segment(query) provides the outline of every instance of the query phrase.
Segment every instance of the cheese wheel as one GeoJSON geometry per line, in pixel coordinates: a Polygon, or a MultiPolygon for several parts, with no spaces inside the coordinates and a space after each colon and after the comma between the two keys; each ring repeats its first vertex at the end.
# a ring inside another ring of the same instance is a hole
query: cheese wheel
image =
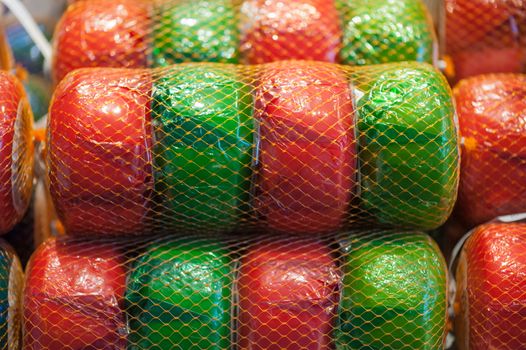
{"type": "Polygon", "coordinates": [[[342,242],[343,256],[343,278],[339,316],[340,321],[336,333],[336,348],[341,350],[360,349],[436,349],[443,348],[445,340],[447,320],[447,268],[443,257],[438,247],[430,237],[420,233],[385,231],[374,232],[352,235],[342,242]]]}
{"type": "Polygon", "coordinates": [[[339,271],[329,249],[320,243],[312,241],[304,241],[289,239],[279,239],[274,242],[262,242],[251,247],[241,261],[238,286],[239,294],[239,345],[241,349],[268,350],[289,349],[330,350],[332,345],[331,333],[336,320],[336,310],[338,297],[339,271]]]}
{"type": "Polygon", "coordinates": [[[24,349],[61,349],[65,348],[76,349],[125,349],[126,345],[125,333],[126,329],[125,316],[123,308],[126,274],[123,257],[119,253],[115,246],[105,243],[95,243],[86,241],[57,239],[52,238],[41,245],[32,256],[28,266],[24,294],[24,349]]]}
{"type": "Polygon", "coordinates": [[[462,163],[458,207],[458,211],[463,221],[471,227],[492,219],[497,216],[526,211],[526,128],[524,124],[526,117],[526,76],[519,74],[497,74],[470,78],[459,83],[454,91],[456,101],[462,139],[462,163]]]}
{"type": "Polygon", "coordinates": [[[526,267],[526,225],[522,223],[490,223],[476,228],[464,246],[459,261],[456,273],[457,286],[456,301],[458,312],[455,317],[455,328],[458,346],[460,350],[491,349],[521,349],[526,343],[526,335],[524,331],[526,324],[526,281],[523,277],[526,267]]]}
{"type": "Polygon", "coordinates": [[[47,161],[51,193],[58,213],[68,233],[75,235],[105,235],[144,234],[148,233],[147,219],[153,187],[153,175],[151,155],[152,133],[150,117],[151,76],[141,71],[131,71],[124,69],[86,69],[73,72],[57,87],[51,103],[47,144],[48,156],[47,161]]]}
{"type": "Polygon", "coordinates": [[[401,63],[377,68],[373,66],[358,72],[356,88],[361,95],[357,103],[357,125],[358,129],[362,208],[377,223],[398,226],[433,229],[443,224],[450,214],[456,199],[459,163],[458,131],[455,122],[455,111],[449,87],[440,72],[430,66],[414,63],[401,63]]]}
{"type": "Polygon", "coordinates": [[[155,168],[155,186],[161,202],[162,222],[181,231],[198,231],[202,229],[224,231],[231,231],[236,227],[243,212],[247,210],[251,186],[254,145],[253,135],[255,126],[252,117],[252,100],[250,87],[241,78],[241,74],[235,70],[235,66],[191,66],[176,66],[173,70],[163,71],[161,79],[154,83],[152,110],[156,135],[154,152],[155,168]]]}
{"type": "Polygon", "coordinates": [[[4,234],[14,227],[22,218],[26,211],[30,202],[33,179],[33,139],[32,130],[33,116],[26,95],[20,82],[8,72],[0,71],[0,234],[4,234]]]}
{"type": "Polygon", "coordinates": [[[226,349],[232,347],[233,294],[234,266],[228,252],[221,244],[203,239],[187,240],[177,239],[168,242],[164,241],[153,244],[140,256],[131,272],[128,283],[126,296],[130,330],[128,341],[129,349],[141,349],[156,348],[208,350],[217,349],[226,349]]]}

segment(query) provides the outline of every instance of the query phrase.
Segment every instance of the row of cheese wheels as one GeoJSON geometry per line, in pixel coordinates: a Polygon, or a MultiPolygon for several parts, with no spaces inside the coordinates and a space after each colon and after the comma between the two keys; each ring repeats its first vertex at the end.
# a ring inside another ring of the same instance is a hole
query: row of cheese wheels
{"type": "Polygon", "coordinates": [[[426,234],[409,232],[370,231],[317,240],[280,237],[264,238],[253,237],[235,241],[205,238],[157,238],[153,240],[105,240],[96,243],[79,239],[53,239],[41,246],[33,256],[28,268],[24,298],[24,349],[153,349],[229,349],[235,344],[244,349],[344,349],[440,349],[445,339],[447,315],[447,282],[445,262],[437,246],[426,234]]]}
{"type": "MultiPolygon", "coordinates": [[[[459,209],[460,216],[468,225],[472,226],[500,215],[523,211],[526,207],[523,199],[524,187],[522,178],[526,177],[521,160],[526,152],[526,144],[521,127],[525,107],[522,96],[526,93],[526,78],[522,75],[492,75],[467,80],[455,88],[455,93],[463,143],[463,160],[461,178],[459,209]],[[503,173],[502,168],[512,169],[503,173]]],[[[6,232],[22,217],[30,197],[32,178],[32,156],[31,116],[24,93],[16,78],[7,73],[1,72],[3,84],[0,88],[3,108],[1,132],[0,171],[2,180],[0,226],[0,232],[6,232]]],[[[119,133],[130,135],[129,129],[123,128],[119,133]]]]}
{"type": "Polygon", "coordinates": [[[158,70],[88,69],[72,72],[58,87],[51,105],[47,147],[49,180],[55,204],[68,232],[74,234],[98,234],[145,233],[156,227],[181,232],[229,232],[235,230],[259,229],[295,233],[315,233],[335,231],[359,221],[418,228],[434,228],[443,223],[450,214],[455,200],[458,180],[459,152],[451,92],[441,74],[428,65],[416,63],[400,63],[356,69],[317,62],[289,61],[251,67],[213,64],[184,64],[158,70]]]}
{"type": "MultiPolygon", "coordinates": [[[[98,348],[113,349],[174,348],[197,349],[225,349],[235,343],[255,349],[332,349],[335,345],[339,349],[436,349],[442,347],[446,328],[446,273],[443,259],[432,241],[422,233],[370,231],[341,235],[331,240],[303,240],[287,238],[248,238],[244,241],[214,240],[207,238],[161,238],[145,241],[124,239],[93,242],[76,239],[50,239],[35,252],[28,267],[25,283],[20,262],[6,242],[0,241],[0,347],[10,350],[19,349],[21,342],[21,296],[23,291],[23,349],[76,349],[98,348]]],[[[526,308],[524,271],[526,267],[526,223],[494,223],[480,226],[474,230],[461,251],[456,272],[455,329],[458,347],[462,350],[492,348],[515,350],[525,346],[526,308]]]]}
{"type": "Polygon", "coordinates": [[[54,39],[54,77],[57,82],[68,72],[76,68],[87,67],[133,67],[162,66],[185,62],[209,62],[258,64],[287,59],[316,60],[354,65],[362,65],[413,60],[432,63],[435,36],[432,24],[425,6],[421,0],[294,0],[285,1],[269,0],[207,0],[185,1],[166,0],[150,3],[139,0],[91,0],[74,3],[66,12],[57,27],[54,39]]]}

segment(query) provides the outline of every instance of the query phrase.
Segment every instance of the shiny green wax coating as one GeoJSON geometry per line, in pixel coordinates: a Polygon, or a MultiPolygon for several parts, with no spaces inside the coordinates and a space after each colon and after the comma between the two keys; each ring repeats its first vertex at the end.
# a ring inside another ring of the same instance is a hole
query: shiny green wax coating
{"type": "Polygon", "coordinates": [[[423,229],[432,229],[441,225],[451,213],[456,198],[458,183],[459,157],[458,136],[454,115],[454,109],[450,90],[443,76],[429,65],[416,63],[396,63],[388,65],[360,69],[355,74],[358,120],[358,128],[362,207],[366,213],[373,216],[376,222],[393,226],[416,227],[423,229]]]}
{"type": "Polygon", "coordinates": [[[154,33],[153,62],[154,66],[165,66],[176,63],[189,62],[208,62],[237,63],[239,56],[238,50],[240,37],[236,7],[231,0],[195,0],[191,1],[175,1],[167,2],[157,5],[157,17],[160,21],[154,24],[154,33]]]}
{"type": "Polygon", "coordinates": [[[368,65],[399,61],[415,61],[431,63],[433,59],[434,29],[422,0],[335,0],[340,13],[343,31],[342,46],[340,57],[341,63],[352,65],[368,65]]]}
{"type": "Polygon", "coordinates": [[[182,240],[154,244],[137,260],[128,280],[126,299],[130,331],[128,341],[128,350],[148,349],[174,349],[197,350],[229,349],[231,347],[232,305],[233,265],[225,249],[213,242],[197,239],[192,241],[182,240]]]}
{"type": "Polygon", "coordinates": [[[173,223],[179,231],[197,231],[205,228],[209,231],[227,231],[233,229],[239,220],[241,212],[247,210],[251,182],[253,154],[253,138],[252,99],[250,88],[240,80],[233,66],[191,65],[173,66],[169,71],[163,71],[158,81],[154,84],[152,108],[155,134],[154,161],[155,188],[161,203],[162,216],[160,220],[164,223],[173,223]]]}
{"type": "Polygon", "coordinates": [[[352,236],[342,244],[343,252],[343,285],[336,338],[336,349],[341,350],[361,349],[378,350],[388,349],[427,350],[441,349],[446,331],[447,284],[446,265],[438,247],[427,235],[419,233],[378,232],[352,236]]]}

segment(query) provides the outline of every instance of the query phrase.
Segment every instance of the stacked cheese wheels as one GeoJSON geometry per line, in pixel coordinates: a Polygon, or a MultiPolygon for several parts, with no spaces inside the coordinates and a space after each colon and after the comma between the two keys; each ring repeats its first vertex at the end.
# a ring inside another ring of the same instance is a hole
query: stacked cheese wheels
{"type": "Polygon", "coordinates": [[[33,117],[22,84],[12,74],[0,70],[0,234],[8,232],[23,216],[29,204],[33,180],[33,146],[32,125],[33,117]]]}
{"type": "Polygon", "coordinates": [[[195,236],[191,238],[166,237],[153,240],[125,239],[96,245],[79,239],[51,239],[34,254],[29,267],[24,296],[24,343],[27,349],[56,348],[143,349],[147,348],[222,349],[234,347],[254,349],[330,349],[387,348],[436,349],[442,346],[446,331],[446,309],[447,293],[445,264],[437,247],[428,236],[417,232],[373,231],[329,236],[322,240],[287,238],[283,236],[268,238],[247,237],[243,242],[195,236]]]}
{"type": "Polygon", "coordinates": [[[186,64],[153,71],[130,71],[118,69],[87,69],[73,72],[58,87],[51,105],[48,138],[48,164],[51,193],[67,231],[73,234],[112,234],[147,233],[154,229],[182,232],[223,232],[258,229],[291,233],[315,234],[338,230],[360,221],[416,228],[434,228],[444,222],[451,210],[456,194],[459,157],[451,94],[441,74],[425,64],[404,63],[358,69],[316,62],[291,61],[253,67],[212,64],[186,64]]]}
{"type": "Polygon", "coordinates": [[[462,161],[458,208],[459,215],[469,227],[488,221],[497,216],[518,213],[526,211],[526,128],[523,123],[526,118],[526,76],[519,74],[498,74],[475,77],[461,81],[454,90],[457,104],[462,140],[462,161]]]}
{"type": "Polygon", "coordinates": [[[53,69],[55,81],[59,81],[72,69],[87,67],[156,67],[185,62],[262,63],[288,59],[314,60],[359,65],[404,61],[432,62],[433,58],[434,38],[433,28],[424,4],[419,0],[297,0],[282,1],[274,0],[205,0],[187,1],[167,0],[157,1],[152,4],[141,0],[92,0],[78,2],[70,6],[57,26],[54,39],[54,60],[53,69]]]}
{"type": "Polygon", "coordinates": [[[452,71],[454,81],[471,76],[488,73],[517,73],[524,72],[526,68],[526,36],[524,32],[526,28],[526,16],[524,12],[526,1],[522,0],[511,1],[505,0],[445,0],[446,20],[446,33],[445,40],[447,53],[450,57],[453,64],[452,71]]]}
{"type": "Polygon", "coordinates": [[[455,323],[457,342],[459,349],[521,349],[526,343],[526,335],[524,331],[526,324],[526,281],[524,277],[526,266],[526,223],[504,223],[496,222],[477,227],[466,242],[459,259],[456,275],[457,282],[456,307],[458,312],[455,318],[455,323]]]}

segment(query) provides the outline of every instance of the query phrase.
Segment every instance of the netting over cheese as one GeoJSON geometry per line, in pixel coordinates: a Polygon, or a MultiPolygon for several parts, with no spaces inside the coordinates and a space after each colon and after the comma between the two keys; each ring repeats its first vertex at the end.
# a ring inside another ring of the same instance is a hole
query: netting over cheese
{"type": "Polygon", "coordinates": [[[526,70],[526,18],[526,1],[522,0],[445,0],[446,14],[446,50],[452,61],[453,65],[452,71],[454,80],[458,80],[471,76],[488,73],[520,73],[526,70]]]}
{"type": "Polygon", "coordinates": [[[441,74],[426,64],[404,63],[353,69],[348,67],[314,62],[291,61],[257,66],[244,66],[213,64],[184,64],[156,70],[88,69],[72,72],[57,88],[50,111],[47,148],[48,176],[54,202],[67,231],[72,234],[146,234],[160,230],[181,232],[243,232],[259,230],[309,234],[338,231],[359,222],[419,228],[434,228],[444,222],[450,213],[456,196],[459,162],[457,133],[450,89],[441,74]]]}
{"type": "Polygon", "coordinates": [[[526,75],[518,74],[497,74],[475,77],[461,81],[454,89],[462,139],[462,160],[458,207],[458,217],[462,219],[467,226],[472,227],[492,219],[497,216],[518,213],[526,211],[526,87],[526,75]]]}
{"type": "Polygon", "coordinates": [[[21,84],[16,77],[5,71],[0,71],[0,235],[8,232],[17,222],[21,220],[29,204],[33,180],[33,145],[32,124],[33,118],[27,97],[21,84]]]}
{"type": "Polygon", "coordinates": [[[526,281],[524,277],[526,269],[526,223],[490,223],[476,228],[463,248],[458,264],[456,276],[457,281],[455,326],[458,347],[462,350],[487,348],[496,349],[522,349],[526,343],[526,334],[524,330],[526,326],[526,281]]]}
{"type": "Polygon", "coordinates": [[[96,243],[78,238],[52,239],[43,244],[34,254],[28,267],[24,295],[24,349],[227,349],[231,348],[271,350],[276,349],[442,349],[446,331],[447,279],[445,263],[437,245],[427,236],[418,232],[366,231],[326,236],[316,239],[275,236],[246,236],[243,240],[210,236],[101,239],[96,243]]]}
{"type": "Polygon", "coordinates": [[[418,61],[432,63],[435,37],[429,14],[422,0],[191,0],[89,0],[77,2],[69,7],[57,27],[54,38],[54,55],[53,74],[57,82],[73,69],[85,67],[157,67],[186,62],[248,63],[256,64],[289,59],[315,60],[354,65],[362,65],[403,61],[418,61]]]}
{"type": "Polygon", "coordinates": [[[8,350],[16,350],[20,349],[21,343],[21,335],[22,313],[21,300],[23,284],[24,279],[22,266],[12,247],[3,240],[0,240],[0,348],[8,350]]]}

